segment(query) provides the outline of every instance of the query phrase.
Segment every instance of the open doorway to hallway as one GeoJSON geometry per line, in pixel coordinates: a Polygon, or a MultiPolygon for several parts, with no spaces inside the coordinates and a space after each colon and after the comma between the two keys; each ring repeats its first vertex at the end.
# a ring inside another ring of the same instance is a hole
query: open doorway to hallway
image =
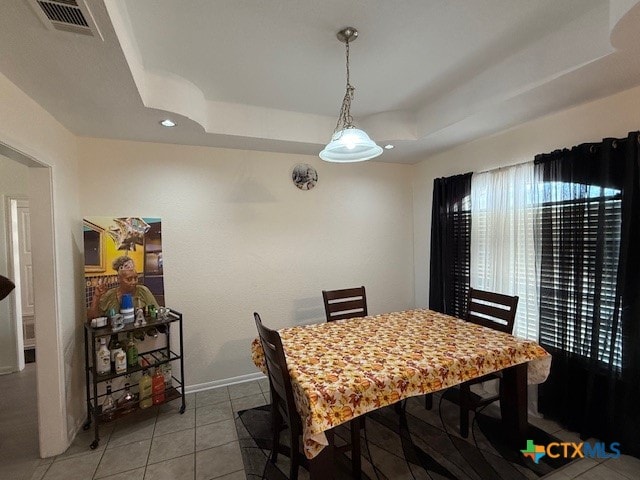
{"type": "Polygon", "coordinates": [[[0,274],[12,280],[16,286],[12,293],[0,302],[0,382],[0,478],[29,478],[40,465],[38,426],[37,369],[36,362],[25,362],[25,348],[35,347],[35,314],[30,245],[31,244],[28,197],[29,167],[0,154],[0,196],[2,200],[0,207],[0,274]]]}
{"type": "Polygon", "coordinates": [[[6,196],[29,198],[30,244],[32,248],[34,269],[33,284],[34,313],[38,318],[38,326],[35,331],[38,347],[38,363],[30,364],[21,372],[18,367],[19,352],[17,346],[23,333],[14,313],[18,304],[14,291],[0,303],[0,407],[1,411],[0,420],[0,478],[31,478],[30,470],[42,467],[48,460],[40,460],[40,456],[51,457],[63,451],[68,444],[68,433],[65,398],[64,377],[61,370],[63,355],[59,335],[59,320],[56,300],[58,289],[56,279],[52,168],[24,151],[0,141],[0,274],[8,276],[10,266],[8,249],[6,196]],[[29,444],[21,443],[21,437],[29,444]]]}
{"type": "Polygon", "coordinates": [[[31,266],[26,268],[21,282],[20,266],[30,264],[30,236],[27,195],[28,191],[29,167],[0,154],[0,195],[2,199],[0,206],[0,274],[10,279],[15,285],[14,291],[0,303],[0,374],[6,374],[22,370],[24,366],[24,351],[23,314],[27,315],[30,322],[34,315],[32,279],[31,266]],[[20,242],[29,255],[20,255],[20,242]],[[18,201],[21,205],[20,213],[18,209],[18,201]],[[22,219],[16,218],[19,212],[22,219]],[[24,295],[26,301],[21,300],[24,295]]]}
{"type": "MultiPolygon", "coordinates": [[[[37,388],[33,389],[37,407],[31,418],[37,418],[38,455],[49,457],[62,453],[69,445],[69,431],[73,435],[79,426],[70,423],[75,417],[67,417],[67,389],[65,383],[64,352],[59,313],[55,234],[52,166],[37,159],[25,145],[13,146],[0,140],[0,161],[2,170],[0,177],[0,274],[8,271],[8,252],[6,228],[6,195],[24,196],[29,199],[30,244],[33,258],[33,296],[37,327],[35,333],[38,349],[35,375],[37,388]],[[23,186],[19,190],[18,181],[23,186]]],[[[0,375],[16,371],[18,354],[16,346],[23,333],[7,303],[3,301],[0,305],[0,375]]],[[[20,304],[13,297],[12,311],[20,304]]],[[[5,478],[0,472],[0,478],[5,478]]]]}

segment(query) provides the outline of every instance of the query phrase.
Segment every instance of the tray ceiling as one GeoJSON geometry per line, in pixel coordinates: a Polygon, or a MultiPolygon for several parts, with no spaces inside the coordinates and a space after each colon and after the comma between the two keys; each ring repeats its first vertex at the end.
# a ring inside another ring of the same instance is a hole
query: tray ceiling
{"type": "Polygon", "coordinates": [[[640,85],[640,5],[632,0],[499,0],[463,1],[419,0],[389,1],[302,0],[294,1],[114,0],[78,2],[101,35],[89,36],[47,28],[32,2],[0,2],[0,71],[75,134],[84,136],[297,153],[317,154],[332,134],[344,91],[345,77],[344,45],[335,38],[335,32],[348,25],[358,28],[361,36],[351,45],[351,80],[356,89],[352,110],[357,125],[365,129],[380,144],[393,143],[396,147],[375,160],[385,162],[414,163],[434,153],[556,111],[640,85]],[[179,124],[170,130],[160,126],[159,121],[169,116],[179,124]]]}

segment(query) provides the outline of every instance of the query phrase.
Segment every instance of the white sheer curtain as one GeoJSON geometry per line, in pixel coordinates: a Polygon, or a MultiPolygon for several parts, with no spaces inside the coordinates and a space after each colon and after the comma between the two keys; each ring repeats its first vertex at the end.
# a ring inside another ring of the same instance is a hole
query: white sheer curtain
{"type": "MultiPolygon", "coordinates": [[[[519,299],[513,335],[537,341],[539,316],[538,293],[539,266],[534,243],[534,192],[536,185],[533,162],[472,175],[471,199],[472,217],[470,287],[511,295],[518,295],[519,299]]],[[[528,389],[528,410],[531,415],[539,416],[537,402],[537,386],[531,384],[528,389]]],[[[496,382],[485,382],[481,388],[494,394],[497,390],[496,382]]]]}
{"type": "Polygon", "coordinates": [[[471,287],[511,295],[519,295],[519,301],[514,329],[514,336],[537,340],[539,311],[538,302],[538,269],[534,241],[534,164],[531,162],[473,175],[471,192],[472,222],[471,245],[471,266],[470,279],[471,287]]]}

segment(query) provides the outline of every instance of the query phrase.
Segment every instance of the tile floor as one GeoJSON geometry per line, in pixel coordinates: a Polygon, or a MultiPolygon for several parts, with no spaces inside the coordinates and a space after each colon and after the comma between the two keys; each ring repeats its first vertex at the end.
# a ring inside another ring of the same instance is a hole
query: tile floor
{"type": "MultiPolygon", "coordinates": [[[[101,428],[101,442],[96,450],[88,449],[93,437],[93,432],[80,432],[65,454],[49,459],[38,459],[33,453],[35,446],[28,450],[29,462],[10,460],[4,452],[0,458],[0,478],[10,480],[87,480],[94,479],[117,480],[187,480],[239,480],[245,477],[234,421],[234,412],[268,403],[268,383],[262,380],[187,395],[187,409],[183,415],[178,414],[179,401],[165,405],[156,410],[142,412],[101,428]]],[[[620,458],[600,461],[585,459],[574,462],[546,477],[545,480],[628,480],[640,478],[640,459],[624,456],[620,458]]],[[[577,441],[576,435],[563,430],[548,420],[530,418],[531,422],[568,441],[577,441]]],[[[0,443],[9,429],[2,423],[7,422],[7,415],[0,417],[0,443]]],[[[21,443],[23,450],[25,442],[34,440],[33,431],[26,427],[26,439],[21,443]]],[[[0,391],[6,392],[5,387],[6,377],[0,377],[0,391]]],[[[9,408],[17,408],[9,402],[9,408]]]]}
{"type": "Polygon", "coordinates": [[[160,480],[237,480],[245,478],[234,418],[235,412],[268,403],[263,391],[268,389],[268,384],[256,381],[187,395],[187,408],[184,414],[179,414],[180,401],[176,400],[157,409],[143,411],[115,422],[113,426],[102,425],[100,433],[101,439],[97,450],[90,450],[88,446],[93,438],[93,431],[81,432],[67,451],[54,459],[49,465],[42,465],[39,472],[32,476],[32,480],[80,480],[95,479],[114,480],[118,479],[137,480],[149,479],[160,480]]]}
{"type": "Polygon", "coordinates": [[[29,480],[32,474],[40,464],[38,444],[36,377],[36,364],[28,364],[22,372],[0,376],[0,479],[15,480],[29,480]]]}

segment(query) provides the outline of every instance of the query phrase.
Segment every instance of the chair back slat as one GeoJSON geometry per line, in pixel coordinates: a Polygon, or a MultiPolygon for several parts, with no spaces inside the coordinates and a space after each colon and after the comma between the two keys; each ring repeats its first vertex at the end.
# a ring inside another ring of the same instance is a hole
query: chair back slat
{"type": "Polygon", "coordinates": [[[282,400],[286,400],[286,390],[284,377],[286,376],[279,366],[277,356],[275,350],[265,350],[265,359],[267,363],[267,368],[271,385],[282,400]]]}
{"type": "Polygon", "coordinates": [[[291,381],[281,340],[279,333],[264,326],[258,313],[254,313],[254,317],[263,349],[270,383],[270,387],[272,398],[272,402],[276,402],[278,408],[291,417],[297,414],[295,411],[295,405],[291,381]]]}
{"type": "Polygon", "coordinates": [[[322,291],[324,301],[326,318],[328,322],[343,319],[368,316],[365,286],[360,287],[328,291],[324,290],[322,291]]]}
{"type": "Polygon", "coordinates": [[[359,287],[344,289],[333,290],[323,291],[323,292],[328,300],[332,300],[348,298],[353,297],[362,297],[364,293],[364,286],[359,287]]]}
{"type": "Polygon", "coordinates": [[[513,330],[519,297],[517,296],[512,296],[470,288],[467,312],[467,321],[474,323],[500,331],[511,334],[513,330]]]}

